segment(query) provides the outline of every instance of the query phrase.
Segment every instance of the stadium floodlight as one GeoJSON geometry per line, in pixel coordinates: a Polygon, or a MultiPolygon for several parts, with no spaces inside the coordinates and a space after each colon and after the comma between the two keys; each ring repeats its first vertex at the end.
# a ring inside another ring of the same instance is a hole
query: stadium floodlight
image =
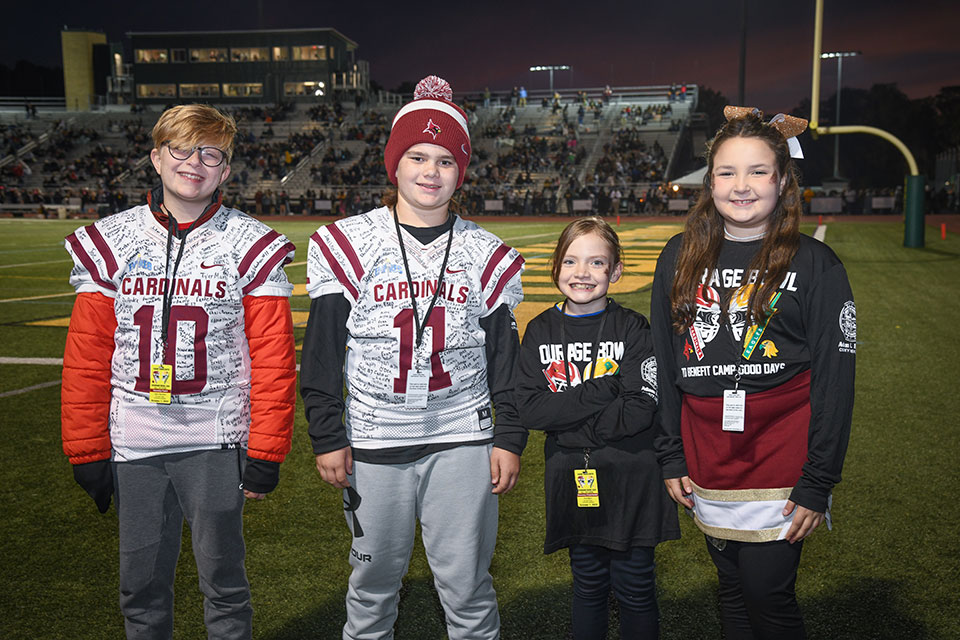
{"type": "MultiPolygon", "coordinates": [[[[842,75],[842,64],[843,58],[858,56],[863,53],[859,51],[837,51],[821,53],[820,59],[837,59],[837,81],[835,127],[840,124],[841,91],[842,75]]],[[[840,135],[834,137],[834,163],[833,178],[839,178],[839,147],[840,135]]]]}
{"type": "Polygon", "coordinates": [[[537,66],[531,66],[528,71],[532,72],[549,71],[549,86],[551,95],[554,93],[554,71],[567,70],[571,70],[570,65],[539,65],[537,66]]]}

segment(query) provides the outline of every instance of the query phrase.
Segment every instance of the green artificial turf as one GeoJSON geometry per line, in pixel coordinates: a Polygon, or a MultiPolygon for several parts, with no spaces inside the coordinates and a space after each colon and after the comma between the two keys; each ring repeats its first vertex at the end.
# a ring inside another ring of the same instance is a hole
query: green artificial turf
{"type": "MultiPolygon", "coordinates": [[[[960,488],[960,433],[954,409],[960,377],[960,344],[954,332],[960,309],[960,238],[929,235],[926,249],[903,249],[900,223],[831,223],[825,239],[846,264],[858,304],[857,407],[843,481],[834,492],[834,531],[818,530],[806,543],[797,589],[811,638],[960,638],[960,540],[955,496],[960,488]]],[[[0,524],[0,599],[7,607],[0,619],[0,638],[122,638],[122,621],[117,604],[116,510],[101,516],[74,480],[59,443],[59,386],[0,397],[0,479],[4,508],[0,524]]],[[[323,484],[315,470],[301,407],[297,415],[293,450],[283,466],[280,487],[265,500],[248,504],[244,515],[248,570],[255,606],[255,637],[265,639],[340,638],[350,542],[338,491],[323,484]]],[[[505,640],[556,640],[568,637],[570,574],[565,552],[543,556],[542,434],[533,433],[526,451],[519,486],[500,500],[500,533],[492,571],[498,592],[505,640]]],[[[66,333],[64,326],[33,326],[29,322],[61,323],[69,314],[73,296],[37,297],[71,293],[68,259],[61,242],[80,222],[0,220],[0,357],[61,357],[66,333]]],[[[681,516],[684,538],[658,547],[658,577],[663,639],[720,638],[715,575],[700,535],[686,516],[681,516]]],[[[396,634],[400,640],[445,638],[443,616],[422,549],[418,543],[402,593],[396,634]]],[[[203,638],[202,607],[186,526],[176,586],[176,638],[203,638]]],[[[563,224],[499,222],[485,225],[531,258],[543,255],[563,224]]],[[[0,394],[58,380],[59,366],[0,364],[0,394]]],[[[284,220],[271,224],[298,244],[296,263],[287,269],[292,282],[305,283],[306,241],[316,224],[284,220]]],[[[618,298],[621,303],[648,312],[649,284],[618,298]]],[[[307,312],[310,300],[302,294],[293,298],[294,311],[307,312]]],[[[528,299],[543,303],[557,298],[543,289],[528,299]]],[[[543,265],[530,265],[529,273],[545,273],[543,265]]],[[[623,232],[647,226],[625,222],[623,232]]]]}

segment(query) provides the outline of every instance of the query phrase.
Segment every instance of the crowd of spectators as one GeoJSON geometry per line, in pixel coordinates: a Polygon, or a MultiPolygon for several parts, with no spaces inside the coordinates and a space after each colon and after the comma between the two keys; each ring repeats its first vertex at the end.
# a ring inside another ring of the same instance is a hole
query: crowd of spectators
{"type": "Polygon", "coordinates": [[[268,125],[258,138],[250,132],[243,132],[238,137],[234,154],[237,159],[237,164],[243,166],[239,177],[242,184],[246,185],[246,180],[243,175],[243,171],[260,172],[253,177],[264,180],[281,179],[290,172],[305,155],[309,155],[313,148],[325,139],[325,133],[319,129],[295,132],[282,139],[277,139],[272,129],[268,125]]]}
{"type": "MultiPolygon", "coordinates": [[[[668,159],[665,149],[641,128],[648,123],[673,119],[671,103],[619,108],[619,128],[603,146],[602,156],[586,175],[582,175],[590,144],[583,144],[585,118],[602,119],[607,95],[592,100],[585,92],[566,102],[555,96],[550,117],[543,114],[533,121],[527,111],[518,126],[518,108],[523,106],[518,92],[511,106],[480,114],[485,124],[475,127],[474,159],[457,200],[466,213],[486,213],[489,201],[500,203],[492,208],[510,215],[539,215],[574,212],[574,201],[589,201],[590,210],[604,215],[669,213],[668,200],[696,196],[696,192],[674,191],[663,181],[668,159]]],[[[240,127],[231,181],[224,189],[225,200],[257,214],[355,214],[377,205],[388,181],[383,164],[383,149],[389,134],[389,114],[382,109],[346,108],[337,100],[312,106],[289,124],[295,105],[252,105],[230,109],[240,127]],[[308,180],[289,193],[277,184],[258,184],[283,178],[322,141],[328,144],[308,171],[308,180]]],[[[151,122],[124,117],[86,126],[51,123],[45,141],[2,169],[0,203],[51,206],[70,204],[101,212],[120,210],[140,201],[157,180],[152,165],[142,162],[152,147],[151,122]],[[116,178],[131,169],[133,178],[118,184],[116,178]]],[[[807,206],[813,197],[839,197],[845,214],[887,213],[874,207],[876,197],[892,196],[899,208],[903,191],[848,189],[842,192],[805,194],[807,206]]],[[[0,127],[3,156],[18,152],[39,135],[26,123],[0,127]]],[[[960,205],[955,191],[928,191],[928,210],[955,211],[960,205]]],[[[683,100],[682,87],[677,87],[672,99],[683,100]]]]}
{"type": "Polygon", "coordinates": [[[655,141],[650,146],[644,141],[641,132],[635,129],[622,129],[615,134],[612,141],[604,144],[603,148],[604,154],[595,167],[593,182],[597,184],[604,184],[608,186],[629,184],[641,182],[657,182],[663,180],[668,158],[659,142],[655,141]]]}
{"type": "Polygon", "coordinates": [[[308,116],[313,121],[338,126],[345,122],[345,113],[342,105],[339,101],[335,101],[331,104],[325,103],[313,106],[308,109],[308,116]]]}
{"type": "Polygon", "coordinates": [[[296,104],[287,102],[282,102],[275,105],[248,105],[235,107],[231,107],[226,109],[235,119],[239,126],[249,123],[272,123],[284,121],[296,110],[296,104]]]}
{"type": "Polygon", "coordinates": [[[35,139],[34,134],[27,127],[17,124],[0,125],[0,157],[16,154],[21,148],[35,139]]]}
{"type": "Polygon", "coordinates": [[[388,183],[383,161],[383,146],[377,141],[369,141],[357,161],[351,164],[352,155],[349,150],[343,147],[328,147],[321,162],[310,168],[311,184],[339,185],[382,185],[388,183]]]}
{"type": "Polygon", "coordinates": [[[111,120],[105,125],[103,134],[98,129],[91,127],[72,127],[62,122],[55,125],[43,142],[3,168],[3,182],[9,186],[34,187],[40,183],[45,190],[54,190],[68,186],[104,189],[110,186],[117,177],[132,167],[149,153],[152,143],[148,131],[141,121],[125,121],[111,120]]]}
{"type": "Polygon", "coordinates": [[[679,130],[681,124],[679,120],[675,120],[671,118],[673,112],[672,107],[669,103],[667,104],[651,104],[642,109],[636,105],[628,105],[621,108],[620,115],[620,127],[635,126],[644,126],[651,122],[658,123],[668,119],[670,120],[670,130],[673,131],[679,130]]]}

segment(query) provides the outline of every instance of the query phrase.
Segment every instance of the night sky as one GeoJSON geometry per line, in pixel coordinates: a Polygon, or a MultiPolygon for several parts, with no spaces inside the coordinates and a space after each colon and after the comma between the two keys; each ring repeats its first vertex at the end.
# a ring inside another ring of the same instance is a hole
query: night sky
{"type": "MultiPolygon", "coordinates": [[[[556,87],[647,85],[690,82],[708,86],[736,100],[740,33],[740,1],[704,0],[648,3],[594,0],[539,2],[390,3],[377,1],[300,2],[273,0],[130,2],[124,10],[109,9],[107,3],[50,1],[9,3],[4,10],[7,34],[0,42],[0,62],[9,66],[21,59],[48,66],[60,66],[60,31],[64,26],[104,31],[112,42],[122,39],[126,31],[219,30],[270,28],[333,27],[359,44],[359,58],[369,60],[372,79],[389,89],[432,73],[448,78],[457,94],[490,88],[496,92],[521,83],[529,89],[547,89],[549,74],[528,72],[529,65],[569,64],[573,72],[556,72],[556,87]]],[[[864,55],[844,62],[844,87],[868,88],[875,83],[895,83],[912,98],[935,95],[942,86],[960,85],[960,3],[955,0],[826,0],[824,14],[823,50],[860,50],[864,55]]],[[[811,92],[814,3],[808,0],[791,3],[749,0],[746,103],[769,112],[790,110],[811,92]]],[[[822,97],[832,96],[836,85],[836,61],[823,61],[822,97]]]]}

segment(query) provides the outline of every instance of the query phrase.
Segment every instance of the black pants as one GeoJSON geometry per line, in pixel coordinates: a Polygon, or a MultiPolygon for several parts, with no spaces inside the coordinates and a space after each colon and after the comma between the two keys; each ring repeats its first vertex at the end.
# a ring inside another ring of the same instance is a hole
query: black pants
{"type": "Polygon", "coordinates": [[[708,539],[707,548],[717,568],[723,632],[726,640],[786,640],[806,638],[802,617],[795,595],[795,585],[802,548],[802,542],[790,544],[785,541],[754,543],[727,541],[721,551],[708,539]]]}
{"type": "Polygon", "coordinates": [[[572,628],[574,640],[603,640],[607,637],[608,623],[608,598],[611,588],[619,604],[620,614],[620,640],[641,640],[658,638],[659,614],[656,598],[654,554],[654,547],[632,547],[622,552],[591,545],[572,545],[569,550],[573,580],[572,628]]]}

